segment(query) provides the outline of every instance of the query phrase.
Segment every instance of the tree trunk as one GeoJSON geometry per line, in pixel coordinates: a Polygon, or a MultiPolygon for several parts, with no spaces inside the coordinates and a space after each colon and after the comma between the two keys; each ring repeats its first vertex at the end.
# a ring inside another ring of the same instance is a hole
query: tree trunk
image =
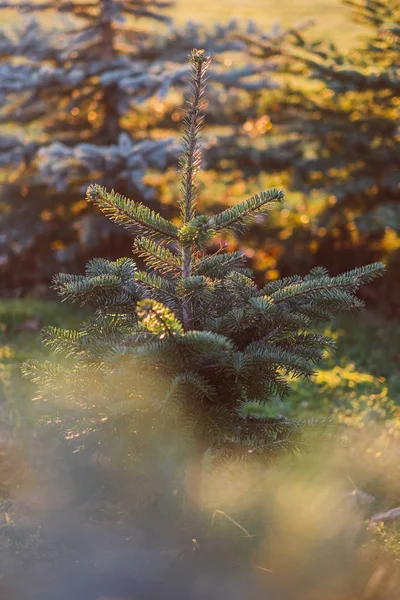
{"type": "MultiPolygon", "coordinates": [[[[118,94],[118,88],[115,84],[110,86],[103,88],[103,98],[104,120],[102,131],[105,144],[116,144],[118,141],[118,137],[122,130],[119,116],[117,108],[118,94]]],[[[111,63],[117,58],[118,54],[115,45],[115,37],[112,19],[112,14],[113,2],[109,0],[102,0],[100,6],[100,12],[102,35],[102,59],[111,63]]]]}

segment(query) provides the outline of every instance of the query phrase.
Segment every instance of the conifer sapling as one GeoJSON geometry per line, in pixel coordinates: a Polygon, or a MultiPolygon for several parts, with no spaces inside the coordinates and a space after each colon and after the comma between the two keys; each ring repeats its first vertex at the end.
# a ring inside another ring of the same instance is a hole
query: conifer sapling
{"type": "Polygon", "coordinates": [[[48,327],[44,333],[45,344],[68,359],[69,363],[31,362],[24,368],[48,400],[58,398],[79,406],[88,417],[136,424],[131,428],[138,432],[144,419],[166,428],[175,422],[191,442],[186,472],[187,494],[196,503],[200,502],[202,465],[205,452],[209,451],[216,462],[231,459],[256,459],[269,461],[283,452],[294,452],[303,448],[299,425],[281,416],[267,417],[264,407],[274,397],[288,395],[290,377],[310,378],[325,349],[332,345],[332,340],[313,330],[315,325],[341,313],[358,311],[363,304],[355,295],[360,286],[373,280],[384,271],[380,262],[330,278],[324,268],[313,269],[307,276],[271,281],[261,288],[256,286],[240,252],[227,252],[225,248],[213,254],[207,254],[208,243],[218,234],[241,231],[253,218],[283,200],[283,192],[277,188],[261,192],[215,215],[199,215],[196,208],[201,151],[200,132],[204,121],[205,81],[210,59],[203,51],[193,50],[190,55],[191,75],[183,134],[183,152],[180,164],[181,188],[179,225],[169,221],[142,205],[96,185],[89,187],[86,197],[101,209],[108,218],[131,231],[134,236],[134,252],[144,260],[146,270],[138,270],[132,258],[122,258],[114,262],[98,259],[89,262],[84,276],[58,274],[53,283],[61,298],[94,306],[94,315],[75,332],[48,327]]]}

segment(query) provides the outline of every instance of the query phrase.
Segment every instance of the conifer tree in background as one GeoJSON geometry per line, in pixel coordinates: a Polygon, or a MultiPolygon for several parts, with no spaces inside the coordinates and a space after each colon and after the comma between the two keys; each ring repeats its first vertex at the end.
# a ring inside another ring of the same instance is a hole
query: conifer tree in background
{"type": "Polygon", "coordinates": [[[198,190],[197,176],[201,160],[200,132],[204,117],[205,76],[210,60],[203,51],[195,50],[190,54],[191,74],[183,136],[183,152],[180,162],[181,195],[179,200],[180,225],[169,221],[145,206],[98,185],[89,186],[87,197],[111,220],[124,227],[134,235],[134,253],[144,259],[147,269],[140,272],[131,258],[122,258],[114,262],[96,258],[87,264],[85,276],[61,274],[55,278],[54,285],[62,299],[94,306],[93,316],[76,331],[47,328],[44,333],[45,344],[65,357],[66,362],[28,362],[24,371],[39,386],[45,400],[60,401],[63,407],[75,406],[82,411],[77,423],[81,426],[85,418],[93,429],[94,415],[112,430],[118,420],[129,439],[149,436],[150,430],[166,428],[173,438],[182,430],[191,442],[186,472],[187,491],[195,503],[200,499],[202,466],[205,452],[209,450],[215,461],[256,459],[268,461],[282,453],[301,449],[302,441],[298,426],[277,414],[267,414],[266,407],[271,399],[289,393],[289,377],[310,377],[331,340],[313,330],[316,323],[329,320],[336,314],[358,311],[363,305],[356,295],[358,288],[380,275],[384,267],[379,262],[331,278],[323,268],[314,269],[308,276],[272,281],[260,289],[256,286],[240,252],[228,252],[224,246],[215,254],[207,255],[207,246],[215,236],[234,231],[239,232],[252,220],[284,197],[281,190],[273,189],[257,194],[217,214],[207,215],[198,213],[196,205],[198,190]]]}
{"type": "MultiPolygon", "coordinates": [[[[26,288],[33,284],[30,278],[49,278],[57,268],[51,257],[65,265],[75,265],[75,256],[90,256],[109,239],[110,226],[94,217],[81,196],[89,183],[95,181],[141,200],[149,201],[154,195],[155,184],[145,179],[148,170],[164,171],[177,158],[177,145],[169,132],[160,138],[152,135],[146,127],[146,117],[141,120],[139,107],[154,97],[164,98],[171,86],[183,81],[187,70],[185,57],[194,44],[206,45],[216,54],[241,50],[243,44],[232,35],[248,27],[263,40],[273,34],[264,34],[256,27],[231,23],[208,31],[191,23],[181,30],[173,29],[148,30],[137,25],[138,19],[169,24],[166,11],[172,4],[167,0],[95,0],[89,3],[78,0],[46,0],[45,2],[1,1],[0,6],[7,19],[17,14],[15,32],[9,25],[0,32],[0,121],[3,125],[0,141],[0,166],[5,170],[1,192],[3,237],[0,241],[0,260],[3,265],[3,286],[13,288],[26,278],[26,288]],[[41,24],[24,16],[32,14],[43,16],[41,24]],[[50,28],[43,26],[50,18],[50,28]]],[[[225,90],[218,106],[224,106],[228,90],[253,90],[271,87],[270,72],[274,65],[254,61],[232,70],[228,78],[218,67],[212,71],[215,94],[225,90]]],[[[214,166],[220,157],[214,144],[210,149],[209,163],[214,166]]],[[[163,116],[163,103],[159,101],[155,115],[163,116]]]]}
{"type": "MultiPolygon", "coordinates": [[[[296,35],[295,50],[288,53],[296,60],[291,63],[301,77],[314,80],[312,86],[298,86],[292,95],[294,113],[301,116],[299,128],[307,147],[302,160],[295,163],[293,185],[309,194],[312,189],[321,191],[325,199],[313,234],[317,263],[322,260],[336,269],[386,257],[399,246],[400,220],[400,104],[400,6],[397,0],[345,0],[344,4],[351,9],[352,21],[365,27],[354,50],[344,51],[327,42],[313,43],[300,34],[296,35]]],[[[399,304],[400,292],[394,294],[393,286],[399,278],[399,258],[398,265],[386,279],[391,286],[389,302],[399,304]]]]}

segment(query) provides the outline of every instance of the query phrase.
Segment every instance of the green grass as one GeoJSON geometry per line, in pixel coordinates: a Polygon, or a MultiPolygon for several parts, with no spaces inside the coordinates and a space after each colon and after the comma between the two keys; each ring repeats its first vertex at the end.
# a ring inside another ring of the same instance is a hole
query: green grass
{"type": "Polygon", "coordinates": [[[47,354],[40,341],[40,328],[45,325],[53,325],[61,327],[74,327],[78,325],[82,316],[82,311],[63,305],[56,301],[28,300],[10,300],[2,299],[0,303],[0,396],[4,396],[10,410],[17,422],[24,421],[30,417],[30,402],[35,392],[33,386],[21,377],[20,368],[23,362],[32,358],[44,358],[47,354]]]}
{"type": "MultiPolygon", "coordinates": [[[[336,340],[336,352],[326,357],[315,378],[310,381],[294,381],[292,394],[283,404],[279,404],[280,411],[306,415],[326,415],[343,408],[347,410],[355,401],[367,404],[371,398],[400,405],[400,358],[394,349],[400,347],[400,324],[386,320],[378,315],[365,313],[356,318],[339,320],[326,331],[336,340]]],[[[19,406],[25,406],[33,392],[31,386],[21,378],[19,370],[22,363],[29,358],[41,358],[47,354],[40,342],[39,326],[50,325],[73,328],[78,325],[84,313],[71,306],[50,300],[22,300],[0,300],[0,383],[7,398],[20,413],[19,406]]],[[[359,407],[354,413],[361,412],[359,407]]]]}
{"type": "Polygon", "coordinates": [[[400,324],[371,313],[366,313],[355,319],[342,319],[337,321],[334,326],[325,331],[336,341],[336,351],[326,358],[314,379],[308,382],[296,382],[290,401],[291,408],[298,410],[300,406],[314,414],[318,412],[326,415],[335,411],[351,409],[352,415],[362,412],[369,405],[400,405],[400,358],[396,351],[400,346],[400,324]],[[389,338],[392,344],[386,343],[389,338]]]}

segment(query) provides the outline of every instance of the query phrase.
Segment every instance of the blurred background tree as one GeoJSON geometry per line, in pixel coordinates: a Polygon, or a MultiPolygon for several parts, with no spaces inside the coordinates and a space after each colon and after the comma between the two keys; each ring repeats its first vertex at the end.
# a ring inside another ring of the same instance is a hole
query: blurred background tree
{"type": "MultiPolygon", "coordinates": [[[[288,276],[323,263],[335,272],[363,264],[367,261],[383,259],[390,262],[388,277],[373,291],[366,289],[366,297],[383,304],[386,311],[393,313],[399,305],[400,289],[393,290],[399,280],[400,182],[399,92],[400,78],[400,10],[398,2],[391,0],[344,0],[342,9],[354,24],[364,29],[352,49],[344,49],[330,40],[316,41],[296,30],[291,43],[281,48],[288,59],[284,64],[288,71],[284,77],[284,87],[278,92],[287,130],[301,137],[301,157],[293,161],[290,175],[292,188],[302,192],[296,203],[283,208],[275,225],[280,231],[281,247],[278,251],[277,270],[288,276]]],[[[250,50],[253,55],[269,55],[270,48],[250,37],[250,50]]],[[[252,230],[252,243],[265,236],[265,232],[252,230]]]]}
{"type": "MultiPolygon", "coordinates": [[[[185,58],[192,45],[207,48],[214,56],[208,116],[209,131],[205,146],[199,199],[205,213],[222,210],[253,190],[278,184],[293,191],[279,210],[253,224],[241,241],[230,240],[232,250],[243,250],[261,280],[306,271],[316,265],[327,264],[335,272],[379,259],[390,260],[389,275],[375,288],[370,300],[382,302],[390,314],[396,311],[398,293],[392,292],[398,278],[398,117],[398,9],[392,0],[373,2],[344,2],[341,11],[343,24],[362,34],[349,50],[349,40],[332,35],[339,43],[315,41],[315,28],[304,34],[307,24],[290,31],[275,26],[265,32],[254,22],[200,25],[189,22],[177,29],[169,18],[169,1],[120,3],[116,0],[54,3],[50,2],[1,2],[0,7],[8,11],[19,9],[15,31],[8,22],[1,36],[1,81],[3,134],[0,140],[0,163],[2,167],[0,263],[3,293],[22,294],[47,281],[58,270],[80,271],[87,260],[100,254],[110,259],[129,252],[129,238],[116,232],[114,226],[100,221],[98,215],[84,203],[83,191],[89,182],[97,182],[152,205],[165,216],[174,219],[175,171],[178,131],[181,125],[181,83],[186,74],[185,58]],[[39,22],[28,20],[32,13],[37,13],[39,22]]],[[[174,13],[181,20],[189,14],[180,5],[174,13]]]]}
{"type": "Polygon", "coordinates": [[[293,110],[302,115],[300,129],[304,144],[302,160],[296,162],[294,173],[294,186],[301,186],[318,213],[309,231],[310,243],[304,246],[303,253],[312,249],[314,264],[327,263],[336,271],[345,267],[361,265],[365,260],[384,259],[389,262],[388,279],[380,285],[391,287],[387,294],[379,285],[375,291],[391,313],[397,308],[400,295],[400,288],[395,292],[394,286],[400,275],[400,169],[400,109],[400,4],[392,0],[344,0],[344,6],[351,9],[350,18],[364,27],[364,33],[354,49],[345,53],[332,43],[312,43],[301,35],[296,35],[293,68],[298,72],[300,84],[305,77],[314,83],[305,89],[299,85],[291,98],[293,110]]]}
{"type": "MultiPolygon", "coordinates": [[[[13,31],[9,23],[1,32],[0,94],[2,99],[0,118],[4,126],[0,142],[0,165],[4,170],[1,194],[1,220],[4,232],[1,242],[2,277],[4,289],[24,291],[49,278],[59,268],[79,268],[87,258],[99,253],[115,258],[130,242],[88,209],[82,192],[90,182],[102,183],[141,200],[150,201],[161,194],[162,178],[154,176],[176,162],[177,150],[175,131],[182,115],[176,110],[168,120],[164,115],[179,98],[170,94],[171,87],[180,85],[187,73],[186,56],[192,46],[206,47],[216,57],[215,66],[209,74],[214,83],[211,101],[211,120],[216,125],[225,123],[236,112],[237,131],[212,133],[206,152],[205,163],[224,170],[228,161],[253,170],[271,163],[271,169],[279,169],[292,159],[293,143],[284,142],[280,153],[274,145],[269,152],[249,151],[238,136],[238,128],[248,141],[250,122],[243,128],[249,117],[242,113],[253,105],[248,96],[276,86],[268,73],[275,69],[273,53],[268,61],[244,60],[239,33],[251,33],[264,40],[287,34],[276,30],[265,34],[253,24],[240,25],[234,22],[208,29],[191,23],[179,30],[173,27],[166,12],[172,3],[165,0],[96,0],[92,2],[49,0],[45,2],[1,2],[3,11],[18,10],[18,23],[13,31]],[[238,63],[228,74],[219,67],[227,60],[223,53],[229,50],[238,63]],[[38,13],[39,21],[26,18],[33,14],[38,13]],[[138,25],[138,18],[144,19],[144,27],[138,25]],[[159,26],[151,28],[151,21],[159,26]]],[[[262,126],[270,124],[263,118],[262,126]]]]}

